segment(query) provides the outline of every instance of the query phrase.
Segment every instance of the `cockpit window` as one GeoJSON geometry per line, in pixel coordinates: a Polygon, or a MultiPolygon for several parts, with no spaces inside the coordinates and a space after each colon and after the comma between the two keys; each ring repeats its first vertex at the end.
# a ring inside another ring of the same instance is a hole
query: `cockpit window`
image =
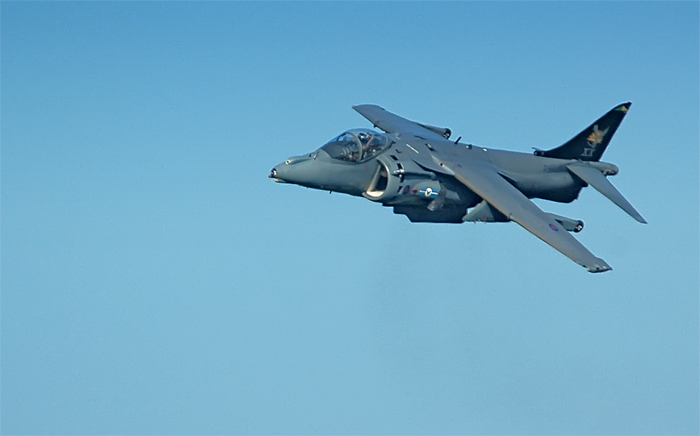
{"type": "Polygon", "coordinates": [[[332,158],[352,162],[361,162],[369,159],[377,155],[387,147],[387,139],[385,135],[371,130],[361,129],[355,129],[344,132],[320,148],[326,151],[332,158]]]}

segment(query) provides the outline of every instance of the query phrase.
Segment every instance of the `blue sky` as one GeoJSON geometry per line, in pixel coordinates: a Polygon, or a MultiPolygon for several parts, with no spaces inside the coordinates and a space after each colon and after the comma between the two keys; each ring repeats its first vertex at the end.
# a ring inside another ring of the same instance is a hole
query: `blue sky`
{"type": "Polygon", "coordinates": [[[1,6],[1,127],[2,249],[0,431],[6,434],[695,434],[699,432],[699,83],[699,11],[698,2],[451,2],[447,3],[3,2],[1,6]],[[266,177],[271,167],[290,156],[313,150],[346,128],[370,126],[350,105],[375,102],[410,119],[449,127],[466,142],[518,151],[558,146],[618,103],[634,102],[604,157],[622,169],[612,181],[650,223],[642,226],[590,188],[574,204],[537,203],[545,210],[585,220],[587,228],[576,237],[615,270],[592,275],[514,224],[416,225],[367,200],[273,183],[266,177]]]}

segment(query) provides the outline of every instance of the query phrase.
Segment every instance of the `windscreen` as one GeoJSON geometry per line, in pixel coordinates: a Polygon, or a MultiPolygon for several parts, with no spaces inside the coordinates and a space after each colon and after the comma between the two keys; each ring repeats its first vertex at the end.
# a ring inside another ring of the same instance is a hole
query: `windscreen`
{"type": "Polygon", "coordinates": [[[377,155],[387,147],[387,140],[386,136],[380,133],[364,129],[355,129],[344,132],[320,148],[326,151],[332,158],[349,162],[363,162],[377,155]]]}

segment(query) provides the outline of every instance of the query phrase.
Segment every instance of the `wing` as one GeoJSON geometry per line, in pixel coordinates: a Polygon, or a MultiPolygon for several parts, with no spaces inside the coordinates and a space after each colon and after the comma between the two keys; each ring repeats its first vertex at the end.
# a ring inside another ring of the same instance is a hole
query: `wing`
{"type": "Polygon", "coordinates": [[[550,216],[544,212],[512,185],[499,175],[495,167],[486,161],[479,161],[473,162],[467,161],[458,163],[441,161],[436,163],[453,174],[455,178],[472,190],[499,211],[575,262],[583,266],[590,272],[604,272],[612,269],[605,261],[595,256],[562,227],[550,216]]]}
{"type": "MultiPolygon", "coordinates": [[[[352,108],[371,122],[374,126],[379,128],[388,133],[410,134],[423,139],[431,138],[432,139],[445,139],[442,135],[429,129],[420,123],[415,122],[404,118],[387,111],[380,106],[372,105],[357,105],[352,108]]],[[[448,128],[443,130],[449,131],[448,128]]]]}
{"type": "MultiPolygon", "coordinates": [[[[518,190],[497,173],[497,169],[487,160],[468,160],[453,162],[445,157],[434,148],[429,148],[430,156],[418,149],[412,149],[418,154],[412,158],[419,164],[430,170],[452,175],[499,211],[575,262],[583,266],[590,272],[604,272],[612,269],[605,261],[595,256],[556,222],[554,218],[544,212],[518,190]]],[[[376,126],[388,133],[412,135],[423,140],[430,139],[436,143],[444,143],[445,137],[427,128],[423,125],[403,118],[375,105],[359,105],[352,107],[376,126]]]]}

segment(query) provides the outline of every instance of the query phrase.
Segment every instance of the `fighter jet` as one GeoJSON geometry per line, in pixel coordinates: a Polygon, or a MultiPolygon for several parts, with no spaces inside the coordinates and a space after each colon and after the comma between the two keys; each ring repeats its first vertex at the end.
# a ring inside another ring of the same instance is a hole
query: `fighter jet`
{"type": "Polygon", "coordinates": [[[529,199],[535,198],[564,203],[575,201],[584,187],[591,186],[641,223],[647,222],[610,182],[606,177],[616,175],[619,170],[616,165],[599,161],[632,104],[628,102],[616,106],[563,145],[547,150],[536,149],[533,154],[493,149],[450,140],[452,130],[405,119],[378,106],[366,104],[352,107],[382,132],[364,128],[347,130],[309,154],[292,157],[274,167],[269,175],[274,181],[361,197],[393,208],[394,213],[405,215],[412,222],[449,223],[478,222],[515,222],[590,272],[604,272],[612,269],[604,260],[595,256],[569,233],[581,232],[584,225],[582,221],[544,212],[529,199]]]}

